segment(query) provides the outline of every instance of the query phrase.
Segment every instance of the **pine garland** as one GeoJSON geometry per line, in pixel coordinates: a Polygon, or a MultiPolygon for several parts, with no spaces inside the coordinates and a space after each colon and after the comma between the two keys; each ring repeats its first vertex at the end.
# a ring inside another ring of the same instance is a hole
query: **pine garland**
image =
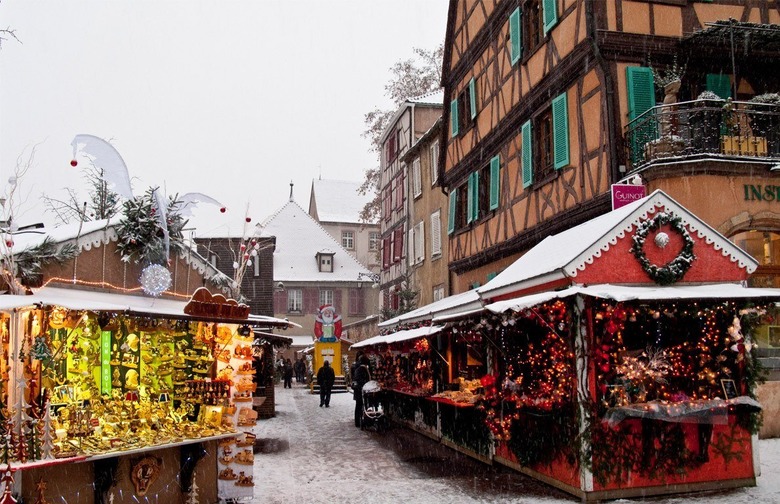
{"type": "MultiPolygon", "coordinates": [[[[165,231],[161,226],[157,215],[158,211],[154,195],[155,188],[149,188],[144,195],[137,197],[124,203],[123,216],[117,228],[119,238],[117,247],[123,261],[145,264],[157,264],[166,265],[168,259],[165,248],[165,231]]],[[[186,247],[184,242],[182,230],[187,222],[180,214],[178,195],[175,195],[168,200],[166,211],[166,220],[170,252],[182,253],[186,247]]]]}

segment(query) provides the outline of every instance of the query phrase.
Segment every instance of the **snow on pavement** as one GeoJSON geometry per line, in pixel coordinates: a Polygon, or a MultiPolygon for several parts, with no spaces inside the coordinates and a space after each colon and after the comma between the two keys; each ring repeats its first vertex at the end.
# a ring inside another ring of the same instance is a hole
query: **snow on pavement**
{"type": "MultiPolygon", "coordinates": [[[[312,503],[439,503],[564,503],[579,502],[576,498],[503,467],[484,465],[409,430],[397,427],[385,433],[356,429],[353,422],[354,403],[351,394],[333,394],[330,408],[320,408],[318,396],[310,394],[303,385],[294,384],[292,389],[276,388],[276,417],[258,421],[254,477],[256,483],[254,502],[267,504],[312,503]]],[[[696,503],[735,504],[766,504],[780,502],[780,440],[762,440],[760,444],[762,474],[756,487],[714,493],[645,499],[660,504],[696,503]]]]}

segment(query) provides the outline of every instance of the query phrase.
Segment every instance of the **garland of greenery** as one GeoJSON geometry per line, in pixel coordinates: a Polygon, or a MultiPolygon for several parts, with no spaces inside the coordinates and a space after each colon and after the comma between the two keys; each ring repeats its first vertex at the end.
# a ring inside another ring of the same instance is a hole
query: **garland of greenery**
{"type": "Polygon", "coordinates": [[[180,212],[180,202],[176,196],[169,199],[165,211],[167,230],[163,229],[157,215],[159,211],[154,194],[155,188],[149,188],[144,195],[128,200],[124,203],[123,216],[118,225],[117,231],[119,238],[117,247],[123,261],[145,264],[156,264],[167,265],[167,259],[164,241],[166,230],[168,234],[170,251],[174,253],[179,253],[185,250],[182,228],[187,224],[180,212]]]}
{"type": "Polygon", "coordinates": [[[24,250],[16,255],[14,259],[17,272],[17,276],[22,284],[26,286],[35,286],[39,285],[42,279],[42,269],[45,265],[53,263],[62,264],[76,256],[78,251],[76,245],[71,243],[66,243],[60,246],[50,237],[47,236],[42,243],[34,247],[24,250]]]}
{"type": "Polygon", "coordinates": [[[696,257],[693,252],[694,242],[684,225],[681,218],[661,211],[653,218],[638,225],[637,230],[633,238],[633,244],[631,251],[649,277],[659,285],[670,285],[682,279],[696,257]],[[684,241],[683,249],[674,259],[665,265],[660,267],[652,263],[648,260],[644,251],[644,247],[647,236],[652,232],[657,230],[664,225],[669,225],[671,229],[680,234],[684,241]]]}

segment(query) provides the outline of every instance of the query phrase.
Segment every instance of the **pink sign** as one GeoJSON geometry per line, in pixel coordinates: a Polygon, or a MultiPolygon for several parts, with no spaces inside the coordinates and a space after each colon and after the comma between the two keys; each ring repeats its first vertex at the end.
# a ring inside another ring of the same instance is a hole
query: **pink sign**
{"type": "Polygon", "coordinates": [[[646,189],[644,185],[622,184],[614,184],[611,186],[612,194],[612,209],[614,210],[621,207],[643,198],[646,196],[646,189]]]}

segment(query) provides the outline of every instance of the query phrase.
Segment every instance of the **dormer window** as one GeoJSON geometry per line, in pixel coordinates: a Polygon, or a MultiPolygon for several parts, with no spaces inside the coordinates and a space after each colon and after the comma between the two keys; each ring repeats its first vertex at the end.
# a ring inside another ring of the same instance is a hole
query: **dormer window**
{"type": "Polygon", "coordinates": [[[335,254],[329,251],[321,251],[316,254],[319,272],[324,272],[333,273],[333,258],[335,254]]]}

